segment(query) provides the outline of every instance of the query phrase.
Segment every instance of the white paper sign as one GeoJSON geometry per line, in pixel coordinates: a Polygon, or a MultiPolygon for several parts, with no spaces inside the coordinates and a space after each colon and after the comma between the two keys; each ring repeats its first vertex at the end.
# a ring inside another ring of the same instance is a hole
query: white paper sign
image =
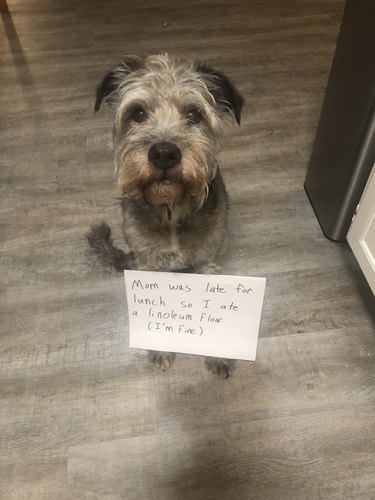
{"type": "Polygon", "coordinates": [[[135,271],[125,270],[125,279],[129,317],[130,338],[129,343],[130,347],[144,349],[171,352],[176,352],[246,360],[255,360],[260,320],[266,280],[262,278],[234,276],[135,271]]]}

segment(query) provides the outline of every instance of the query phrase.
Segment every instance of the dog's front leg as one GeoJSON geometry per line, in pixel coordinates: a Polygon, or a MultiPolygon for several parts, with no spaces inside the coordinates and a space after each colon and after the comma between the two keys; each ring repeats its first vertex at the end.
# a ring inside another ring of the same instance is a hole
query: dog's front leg
{"type": "Polygon", "coordinates": [[[174,353],[155,351],[149,351],[148,356],[149,361],[154,364],[155,367],[160,369],[164,371],[167,370],[173,366],[176,356],[176,354],[174,353]]]}
{"type": "MultiPolygon", "coordinates": [[[[229,378],[232,374],[235,368],[236,360],[223,358],[205,357],[205,363],[207,370],[220,377],[221,378],[225,379],[229,378]]],[[[221,268],[214,262],[210,262],[201,266],[197,269],[197,273],[204,274],[217,274],[221,268]]]]}
{"type": "Polygon", "coordinates": [[[220,266],[219,266],[214,262],[208,262],[210,263],[203,264],[194,268],[194,272],[197,274],[218,274],[220,270],[220,266]]]}
{"type": "Polygon", "coordinates": [[[205,357],[205,363],[207,370],[220,377],[220,378],[227,379],[233,372],[235,368],[236,360],[230,359],[219,358],[209,357],[205,357]]]}

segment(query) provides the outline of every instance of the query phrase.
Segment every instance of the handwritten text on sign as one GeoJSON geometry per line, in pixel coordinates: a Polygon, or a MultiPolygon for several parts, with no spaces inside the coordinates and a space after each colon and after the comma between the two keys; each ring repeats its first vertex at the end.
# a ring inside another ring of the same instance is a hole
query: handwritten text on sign
{"type": "Polygon", "coordinates": [[[194,354],[237,359],[255,360],[258,335],[266,278],[154,272],[134,271],[125,271],[125,279],[129,316],[130,338],[130,347],[144,349],[194,354]]]}

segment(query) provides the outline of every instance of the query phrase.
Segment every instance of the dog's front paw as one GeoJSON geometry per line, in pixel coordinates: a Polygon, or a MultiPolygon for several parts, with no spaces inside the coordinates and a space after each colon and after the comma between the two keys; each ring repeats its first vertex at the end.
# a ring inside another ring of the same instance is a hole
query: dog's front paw
{"type": "Polygon", "coordinates": [[[176,357],[175,353],[164,352],[154,351],[149,351],[148,356],[149,361],[154,364],[155,367],[160,369],[164,371],[167,370],[173,366],[176,357]]]}
{"type": "Polygon", "coordinates": [[[218,274],[220,271],[220,266],[214,262],[210,263],[207,263],[197,267],[196,272],[199,274],[218,274]]]}
{"type": "Polygon", "coordinates": [[[220,377],[220,378],[227,379],[233,372],[235,368],[235,360],[231,359],[226,359],[218,358],[208,357],[205,359],[205,363],[207,370],[220,377]]]}

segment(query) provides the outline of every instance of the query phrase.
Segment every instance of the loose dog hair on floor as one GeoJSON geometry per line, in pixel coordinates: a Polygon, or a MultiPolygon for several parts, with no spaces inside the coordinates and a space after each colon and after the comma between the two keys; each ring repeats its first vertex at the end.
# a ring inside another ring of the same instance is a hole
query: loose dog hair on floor
{"type": "MultiPolygon", "coordinates": [[[[104,222],[93,226],[87,235],[88,244],[104,264],[113,266],[116,270],[133,269],[207,273],[215,272],[225,247],[227,228],[228,197],[216,158],[219,151],[225,125],[228,121],[240,123],[244,100],[230,79],[223,73],[203,63],[186,61],[166,54],[148,56],[145,60],[134,56],[126,57],[105,75],[97,90],[95,111],[99,111],[103,100],[114,108],[113,142],[116,179],[116,188],[121,200],[124,237],[130,252],[125,252],[114,245],[109,225],[104,222]]],[[[210,358],[205,362],[209,370],[223,377],[229,377],[234,361],[210,358]]],[[[154,353],[149,354],[152,362],[164,370],[175,361],[172,353],[154,353]]]]}

